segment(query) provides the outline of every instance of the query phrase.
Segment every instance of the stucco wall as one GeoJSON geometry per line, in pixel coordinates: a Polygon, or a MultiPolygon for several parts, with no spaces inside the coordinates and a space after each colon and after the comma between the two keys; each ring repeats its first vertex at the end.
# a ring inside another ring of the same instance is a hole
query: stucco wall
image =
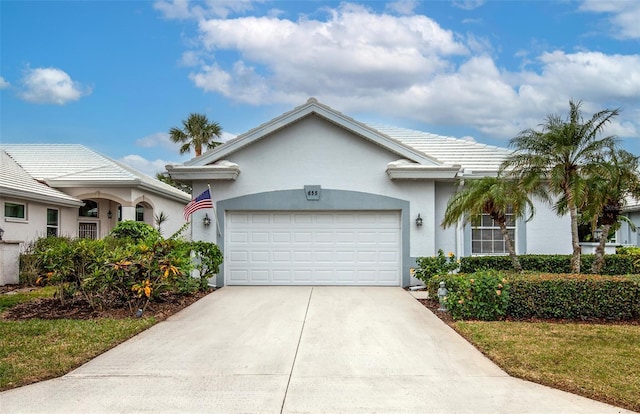
{"type": "Polygon", "coordinates": [[[0,217],[2,218],[0,226],[5,232],[3,238],[7,240],[17,240],[26,242],[31,241],[46,235],[47,219],[47,208],[59,209],[59,235],[75,237],[77,234],[77,208],[71,207],[64,207],[16,198],[10,198],[0,197],[0,217]],[[26,204],[26,219],[22,220],[4,217],[4,201],[26,204]]]}
{"type": "Polygon", "coordinates": [[[534,254],[571,254],[572,250],[570,223],[570,217],[567,215],[560,217],[546,204],[534,198],[535,215],[532,220],[526,223],[526,252],[521,253],[534,254]]]}
{"type": "MultiPolygon", "coordinates": [[[[306,185],[320,185],[323,189],[340,190],[382,195],[408,201],[410,205],[409,222],[410,246],[410,256],[434,255],[437,237],[441,231],[435,219],[435,187],[433,182],[408,180],[396,181],[389,179],[386,173],[387,164],[402,157],[314,116],[310,116],[225,158],[239,165],[241,172],[236,180],[227,182],[221,181],[210,183],[214,202],[252,194],[283,190],[302,189],[306,185]],[[425,221],[421,229],[414,226],[418,212],[425,221]]],[[[215,222],[208,229],[201,225],[205,211],[199,211],[193,214],[193,238],[198,239],[217,240],[215,222]]],[[[194,195],[206,189],[208,182],[194,182],[194,195]]]]}
{"type": "Polygon", "coordinates": [[[99,218],[82,219],[85,221],[98,223],[100,237],[105,237],[117,223],[117,206],[122,204],[122,220],[136,220],[135,209],[136,204],[145,204],[144,222],[155,227],[154,215],[164,212],[168,216],[168,220],[161,225],[162,232],[165,237],[169,237],[179,229],[185,222],[182,215],[183,209],[186,204],[171,200],[149,192],[134,188],[124,187],[96,188],[67,188],[59,189],[72,196],[81,199],[92,199],[98,202],[99,218]],[[108,219],[106,214],[110,209],[113,215],[112,219],[108,219]]]}

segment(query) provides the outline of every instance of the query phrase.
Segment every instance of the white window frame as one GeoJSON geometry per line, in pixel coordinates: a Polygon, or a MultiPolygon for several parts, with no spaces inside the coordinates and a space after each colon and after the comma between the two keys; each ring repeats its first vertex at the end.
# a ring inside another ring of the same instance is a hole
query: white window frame
{"type": "Polygon", "coordinates": [[[3,216],[6,222],[27,222],[28,220],[28,205],[26,202],[8,201],[4,201],[3,206],[3,216]],[[7,216],[6,213],[7,204],[19,205],[23,206],[24,216],[25,217],[17,217],[7,216]]]}
{"type": "MultiPolygon", "coordinates": [[[[500,228],[488,214],[483,214],[481,218],[480,225],[476,226],[471,225],[471,254],[474,256],[506,255],[510,254],[509,253],[500,228]],[[481,234],[484,231],[491,232],[491,239],[486,239],[480,238],[478,239],[474,238],[474,232],[479,230],[481,234]],[[491,251],[484,251],[483,243],[491,243],[491,251]],[[501,243],[503,247],[502,251],[495,251],[496,242],[501,243]],[[480,251],[474,251],[474,242],[480,242],[480,251]],[[487,220],[491,220],[491,225],[487,225],[487,220]]],[[[507,213],[507,230],[512,232],[512,241],[515,250],[516,247],[517,227],[517,219],[513,213],[507,213]]]]}

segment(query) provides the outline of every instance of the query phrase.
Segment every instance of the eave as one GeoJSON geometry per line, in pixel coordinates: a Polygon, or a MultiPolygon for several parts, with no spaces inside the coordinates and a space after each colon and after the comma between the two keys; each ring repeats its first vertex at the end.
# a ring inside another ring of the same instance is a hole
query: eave
{"type": "Polygon", "coordinates": [[[218,162],[217,164],[201,166],[171,165],[167,165],[166,168],[169,175],[173,180],[184,182],[190,182],[196,180],[211,180],[215,181],[219,180],[234,181],[238,176],[240,172],[240,168],[237,164],[229,162],[218,162]]]}

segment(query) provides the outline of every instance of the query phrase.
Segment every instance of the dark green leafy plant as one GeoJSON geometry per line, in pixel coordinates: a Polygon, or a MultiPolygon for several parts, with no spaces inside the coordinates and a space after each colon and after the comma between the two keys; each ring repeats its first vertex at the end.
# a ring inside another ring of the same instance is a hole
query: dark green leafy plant
{"type": "Polygon", "coordinates": [[[444,275],[458,270],[460,265],[454,254],[451,252],[445,256],[443,250],[439,249],[437,255],[432,257],[420,257],[415,260],[418,266],[415,272],[415,277],[416,277],[426,283],[435,275],[444,275]]]}
{"type": "Polygon", "coordinates": [[[128,238],[135,242],[139,242],[143,240],[158,240],[162,238],[159,231],[150,225],[143,222],[139,222],[130,220],[119,222],[112,230],[110,235],[116,238],[128,238]]]}
{"type": "Polygon", "coordinates": [[[525,277],[510,277],[510,299],[507,311],[508,315],[515,318],[531,318],[592,319],[596,318],[601,319],[623,320],[636,319],[640,318],[640,276],[613,276],[557,274],[532,274],[525,277]]]}
{"type": "Polygon", "coordinates": [[[504,274],[492,271],[487,271],[466,275],[456,275],[457,280],[454,286],[447,287],[449,291],[445,301],[446,305],[451,314],[454,319],[464,319],[497,320],[504,318],[507,312],[507,306],[509,302],[509,285],[504,274]]]}

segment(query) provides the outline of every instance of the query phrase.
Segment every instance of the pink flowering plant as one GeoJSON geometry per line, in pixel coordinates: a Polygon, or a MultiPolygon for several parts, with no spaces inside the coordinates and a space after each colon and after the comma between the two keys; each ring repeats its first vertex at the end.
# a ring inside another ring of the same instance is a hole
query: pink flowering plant
{"type": "Polygon", "coordinates": [[[492,271],[482,271],[471,274],[455,276],[455,284],[456,288],[450,290],[445,300],[447,308],[454,319],[500,320],[505,317],[509,298],[509,284],[503,273],[492,271]]]}

